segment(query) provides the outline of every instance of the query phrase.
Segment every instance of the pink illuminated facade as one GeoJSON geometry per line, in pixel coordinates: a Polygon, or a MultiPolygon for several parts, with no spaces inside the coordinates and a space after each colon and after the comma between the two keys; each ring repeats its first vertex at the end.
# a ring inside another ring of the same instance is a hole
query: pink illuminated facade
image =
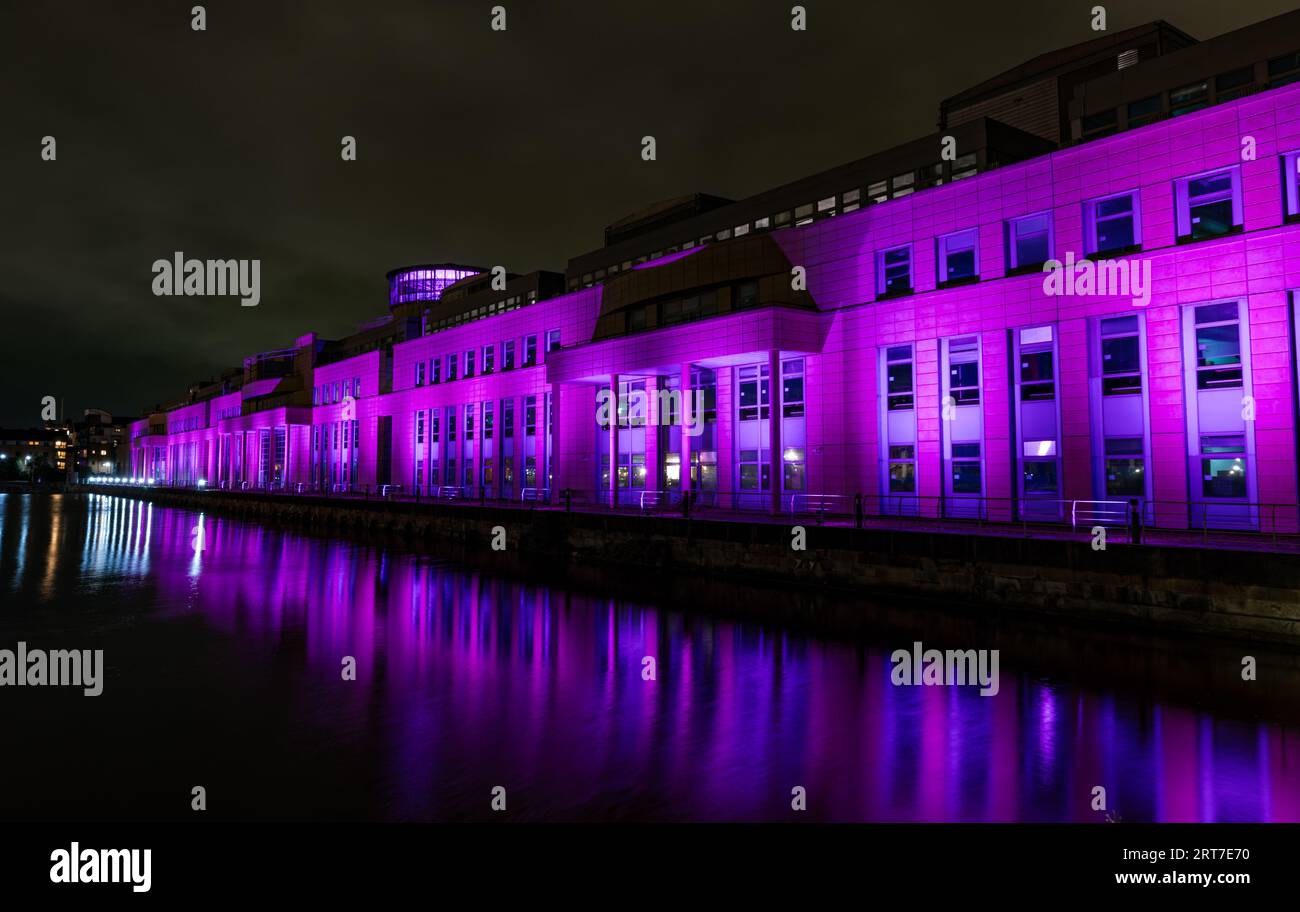
{"type": "Polygon", "coordinates": [[[1296,289],[1300,289],[1300,85],[1294,83],[872,204],[863,189],[835,194],[823,217],[778,228],[778,212],[724,238],[692,239],[571,291],[501,303],[507,292],[486,288],[465,295],[461,320],[418,311],[481,279],[478,268],[441,267],[422,297],[390,275],[390,303],[413,310],[415,330],[347,357],[324,357],[321,340],[305,335],[292,349],[251,359],[228,391],[144,418],[132,429],[134,475],[168,484],[328,493],[385,489],[402,495],[512,501],[554,498],[566,488],[576,503],[667,506],[689,492],[700,506],[770,512],[826,506],[849,513],[858,494],[867,513],[1061,522],[1104,521],[1138,500],[1150,525],[1298,531],[1296,289]],[[597,411],[602,388],[620,391],[619,420],[602,427],[597,411]],[[1044,261],[1077,266],[1053,285],[1044,261]]]}

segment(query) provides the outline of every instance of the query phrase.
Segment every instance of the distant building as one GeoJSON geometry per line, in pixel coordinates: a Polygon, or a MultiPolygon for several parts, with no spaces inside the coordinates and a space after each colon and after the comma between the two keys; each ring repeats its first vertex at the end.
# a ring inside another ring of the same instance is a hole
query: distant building
{"type": "Polygon", "coordinates": [[[69,424],[72,457],[71,480],[80,481],[95,475],[130,476],[131,470],[129,427],[135,418],[115,418],[110,412],[92,408],[84,411],[82,420],[69,424]]]}
{"type": "Polygon", "coordinates": [[[55,428],[29,428],[25,429],[0,429],[0,481],[15,481],[61,482],[66,478],[70,440],[67,430],[55,428]]]}

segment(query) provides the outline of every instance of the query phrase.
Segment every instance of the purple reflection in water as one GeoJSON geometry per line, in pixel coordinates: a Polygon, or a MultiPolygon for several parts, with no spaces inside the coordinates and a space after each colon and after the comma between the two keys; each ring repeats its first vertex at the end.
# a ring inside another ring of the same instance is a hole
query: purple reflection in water
{"type": "MultiPolygon", "coordinates": [[[[973,688],[893,687],[887,649],[864,648],[488,576],[423,556],[310,537],[111,497],[45,499],[4,495],[0,497],[0,649],[20,638],[70,646],[105,638],[110,675],[102,708],[110,722],[87,716],[83,725],[131,733],[93,745],[119,799],[106,806],[93,780],[66,813],[120,818],[169,815],[169,770],[181,784],[199,774],[236,804],[235,816],[265,818],[486,819],[491,787],[504,785],[514,819],[791,819],[791,788],[808,789],[808,818],[827,820],[1095,820],[1090,789],[1104,784],[1111,808],[1126,821],[1300,820],[1300,733],[1290,727],[1225,720],[1200,712],[1019,677],[1003,664],[1000,694],[984,699],[973,688]],[[341,657],[356,657],[358,681],[341,681],[341,657]],[[657,658],[657,681],[641,680],[642,658],[657,658]]],[[[59,791],[60,760],[35,752],[20,771],[38,796],[59,791]]],[[[61,738],[46,703],[23,721],[61,738]]]]}

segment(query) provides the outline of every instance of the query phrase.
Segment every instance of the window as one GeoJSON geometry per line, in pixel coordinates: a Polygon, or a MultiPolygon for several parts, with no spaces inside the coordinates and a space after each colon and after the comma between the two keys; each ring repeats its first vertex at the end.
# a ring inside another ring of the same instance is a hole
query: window
{"type": "Polygon", "coordinates": [[[1014,271],[1029,271],[1039,269],[1050,258],[1051,242],[1051,220],[1050,213],[1040,213],[1010,220],[1008,227],[1009,253],[1009,268],[1014,271]]]}
{"type": "Polygon", "coordinates": [[[523,361],[522,366],[527,367],[532,366],[536,364],[537,350],[537,335],[529,335],[524,338],[523,357],[523,361]]]}
{"type": "Polygon", "coordinates": [[[767,365],[741,367],[738,372],[738,394],[739,420],[743,422],[769,418],[769,386],[767,365]]]}
{"type": "Polygon", "coordinates": [[[1203,436],[1201,440],[1203,496],[1207,498],[1245,498],[1248,494],[1245,458],[1245,438],[1241,436],[1203,436]]]}
{"type": "Polygon", "coordinates": [[[804,359],[792,359],[782,362],[782,413],[784,418],[796,418],[804,416],[804,359]]]}
{"type": "Polygon", "coordinates": [[[508,370],[513,369],[515,365],[514,360],[515,344],[513,340],[508,340],[503,343],[503,369],[508,370]]]}
{"type": "Polygon", "coordinates": [[[770,490],[770,467],[767,450],[755,449],[742,449],[740,453],[739,464],[740,491],[765,491],[770,490]]]}
{"type": "Polygon", "coordinates": [[[899,198],[911,194],[915,189],[915,172],[904,173],[891,178],[891,198],[899,198]]]}
{"type": "Polygon", "coordinates": [[[547,330],[545,344],[545,353],[549,353],[560,348],[561,344],[561,333],[559,329],[547,330]]]}
{"type": "Polygon", "coordinates": [[[1085,205],[1085,225],[1088,254],[1106,254],[1126,251],[1136,248],[1140,243],[1140,232],[1138,222],[1136,192],[1122,194],[1089,201],[1085,205]]]}
{"type": "Polygon", "coordinates": [[[1204,390],[1227,388],[1239,388],[1243,385],[1238,306],[1236,302],[1197,306],[1194,313],[1197,374],[1197,388],[1204,390]]]}
{"type": "Polygon", "coordinates": [[[977,153],[968,153],[968,154],[960,156],[952,163],[950,180],[955,181],[973,176],[978,172],[978,157],[977,153]]]}
{"type": "Polygon", "coordinates": [[[1160,117],[1163,105],[1162,95],[1155,95],[1147,98],[1132,102],[1127,105],[1128,126],[1131,128],[1152,122],[1160,117]]]}
{"type": "Polygon", "coordinates": [[[1083,138],[1098,138],[1117,131],[1117,109],[1113,108],[1109,110],[1086,116],[1081,119],[1081,130],[1083,138]]]}
{"type": "Polygon", "coordinates": [[[873,203],[882,203],[888,199],[888,181],[879,181],[869,185],[867,189],[868,196],[873,203]]]}
{"type": "Polygon", "coordinates": [[[503,437],[510,438],[514,437],[513,408],[514,400],[509,398],[502,401],[502,419],[503,437]]]}
{"type": "Polygon", "coordinates": [[[1215,90],[1216,102],[1220,103],[1249,94],[1254,78],[1253,67],[1248,66],[1230,72],[1218,75],[1215,79],[1215,90]]]}
{"type": "Polygon", "coordinates": [[[524,430],[525,436],[535,436],[536,432],[536,396],[528,396],[525,400],[525,415],[524,430]]]}
{"type": "Polygon", "coordinates": [[[1170,116],[1175,117],[1201,109],[1208,105],[1208,80],[1204,80],[1170,91],[1170,116]]]}
{"type": "Polygon", "coordinates": [[[911,345],[889,347],[886,351],[886,391],[888,411],[905,411],[914,409],[913,351],[911,345]]]}
{"type": "Polygon", "coordinates": [[[414,385],[418,387],[424,385],[425,381],[425,363],[422,361],[418,361],[414,366],[415,373],[414,380],[414,385]]]}
{"type": "Polygon", "coordinates": [[[492,401],[483,402],[483,439],[488,440],[493,439],[494,423],[494,406],[492,401]]]}
{"type": "Polygon", "coordinates": [[[860,208],[861,196],[861,189],[853,189],[843,193],[842,198],[843,203],[842,210],[845,214],[856,210],[860,208]]]}
{"type": "Polygon", "coordinates": [[[475,372],[475,350],[472,349],[465,352],[465,378],[473,377],[475,372]]]}
{"type": "Polygon", "coordinates": [[[938,281],[940,285],[956,283],[978,278],[977,253],[977,230],[969,229],[938,238],[938,281]]]}
{"type": "Polygon", "coordinates": [[[1242,223],[1238,168],[1234,167],[1176,181],[1176,214],[1178,239],[1181,243],[1225,235],[1239,228],[1242,223]]]}
{"type": "Polygon", "coordinates": [[[1104,450],[1104,468],[1107,496],[1140,497],[1145,495],[1143,444],[1142,438],[1110,438],[1105,441],[1104,450]]]}
{"type": "Polygon", "coordinates": [[[949,395],[956,405],[977,405],[980,401],[978,350],[978,340],[973,337],[949,340],[949,395]]]}
{"type": "Polygon", "coordinates": [[[475,415],[476,407],[472,402],[464,407],[465,429],[465,440],[473,440],[475,427],[475,415]]]}
{"type": "Polygon", "coordinates": [[[955,443],[951,446],[953,481],[952,488],[953,494],[980,494],[982,490],[982,478],[979,443],[955,443]]]}
{"type": "Polygon", "coordinates": [[[889,297],[912,292],[911,245],[904,245],[891,249],[882,251],[877,254],[877,295],[883,297],[889,297]]]}
{"type": "Polygon", "coordinates": [[[1283,181],[1285,198],[1284,203],[1284,212],[1288,219],[1300,218],[1300,152],[1292,152],[1282,156],[1283,168],[1283,181]]]}
{"type": "Polygon", "coordinates": [[[813,222],[813,214],[814,208],[813,204],[809,203],[795,208],[794,215],[796,225],[805,225],[813,222]]]}
{"type": "Polygon", "coordinates": [[[1024,490],[1026,494],[1054,494],[1058,492],[1057,477],[1057,463],[1056,459],[1044,460],[1036,460],[1024,459],[1023,464],[1024,490]]]}
{"type": "Polygon", "coordinates": [[[1276,87],[1293,82],[1300,78],[1300,50],[1269,60],[1267,70],[1270,87],[1276,87]]]}
{"type": "Polygon", "coordinates": [[[483,349],[483,373],[486,375],[493,373],[494,369],[494,362],[495,348],[491,345],[486,345],[483,349]]]}
{"type": "Polygon", "coordinates": [[[783,489],[787,491],[804,491],[805,470],[804,448],[788,447],[783,452],[783,489]]]}
{"type": "Polygon", "coordinates": [[[1054,400],[1054,383],[1053,364],[1054,356],[1049,341],[1047,350],[1031,351],[1022,348],[1020,359],[1020,397],[1022,401],[1054,400]]]}
{"type": "Polygon", "coordinates": [[[436,384],[441,382],[441,358],[435,357],[430,359],[429,363],[431,371],[431,383],[436,384]]]}
{"type": "Polygon", "coordinates": [[[747,308],[758,305],[759,295],[759,286],[757,282],[745,282],[739,284],[736,288],[733,300],[736,309],[747,308]]]}
{"type": "Polygon", "coordinates": [[[448,381],[453,381],[457,379],[457,354],[451,354],[447,356],[448,365],[447,372],[447,377],[448,381]]]}
{"type": "Polygon", "coordinates": [[[889,447],[889,493],[894,494],[915,493],[915,445],[894,445],[889,447]]]}
{"type": "Polygon", "coordinates": [[[361,397],[361,379],[358,377],[354,378],[353,387],[353,395],[356,399],[361,397]]]}
{"type": "Polygon", "coordinates": [[[1139,317],[1127,316],[1100,320],[1101,374],[1102,396],[1109,396],[1141,394],[1142,388],[1139,317]]]}

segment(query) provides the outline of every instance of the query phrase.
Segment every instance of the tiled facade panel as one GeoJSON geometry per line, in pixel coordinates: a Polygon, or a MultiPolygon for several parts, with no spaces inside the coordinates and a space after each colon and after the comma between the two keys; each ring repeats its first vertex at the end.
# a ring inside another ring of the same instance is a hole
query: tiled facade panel
{"type": "MultiPolygon", "coordinates": [[[[1242,393],[1252,396],[1251,451],[1244,456],[1259,503],[1295,505],[1297,492],[1292,290],[1300,287],[1300,226],[1287,222],[1280,155],[1300,149],[1300,85],[1291,85],[772,235],[793,266],[804,268],[816,311],[773,305],[591,342],[602,300],[599,286],[395,345],[387,378],[379,352],[315,370],[315,384],[361,376],[364,392],[354,406],[361,438],[356,484],[379,482],[381,433],[391,419],[390,480],[406,485],[414,474],[414,414],[455,406],[462,435],[464,405],[476,406],[480,441],[483,404],[513,402],[516,439],[522,438],[524,397],[535,396],[543,429],[545,396],[552,395],[554,438],[550,485],[595,495],[609,434],[596,428],[596,390],[613,376],[654,386],[679,380],[684,364],[715,371],[717,487],[726,492],[738,484],[737,382],[742,366],[768,364],[771,353],[804,360],[805,492],[844,498],[862,494],[869,513],[888,492],[881,352],[889,346],[912,346],[916,513],[938,516],[951,478],[945,455],[944,340],[977,338],[982,516],[1009,521],[1021,510],[1023,446],[1020,333],[1050,341],[1060,502],[1114,499],[1100,466],[1107,452],[1099,422],[1104,359],[1098,328],[1102,319],[1137,316],[1144,364],[1138,412],[1149,517],[1163,525],[1187,525],[1190,504],[1214,483],[1201,475],[1203,446],[1188,411],[1196,408],[1197,350],[1187,317],[1200,305],[1241,301],[1247,345],[1242,393]],[[1121,263],[1150,270],[1149,302],[1136,307],[1133,293],[1049,295],[1041,271],[1010,275],[1009,220],[1050,213],[1049,256],[1080,261],[1090,250],[1089,200],[1134,193],[1140,251],[1116,255],[1121,263]],[[1242,229],[1218,238],[1179,243],[1178,182],[1221,167],[1237,171],[1242,229]],[[974,230],[978,281],[940,288],[942,236],[974,230]],[[911,294],[883,297],[876,268],[883,251],[910,244],[911,294]],[[538,365],[520,368],[527,335],[537,335],[538,365]],[[482,348],[496,345],[495,373],[483,376],[482,348]],[[501,342],[514,340],[516,369],[505,371],[501,342]],[[461,380],[446,379],[445,357],[456,353],[461,380]],[[560,329],[562,349],[545,354],[546,333],[560,329]],[[476,351],[476,377],[463,379],[468,350],[476,351]],[[430,358],[443,360],[441,383],[431,383],[430,358]]],[[[294,420],[293,411],[216,421],[229,396],[212,402],[211,431],[179,431],[164,442],[187,442],[242,430],[249,453],[267,420],[294,420]]],[[[663,434],[646,433],[647,490],[660,486],[667,454],[663,434]]],[[[339,422],[342,402],[307,409],[302,429],[339,422]]],[[[145,465],[160,436],[143,423],[133,430],[145,465]]],[[[310,480],[296,442],[290,467],[295,482],[310,480]]],[[[771,376],[773,416],[779,414],[781,377],[771,376]]],[[[1293,506],[1273,527],[1295,528],[1300,516],[1293,506]]]]}

